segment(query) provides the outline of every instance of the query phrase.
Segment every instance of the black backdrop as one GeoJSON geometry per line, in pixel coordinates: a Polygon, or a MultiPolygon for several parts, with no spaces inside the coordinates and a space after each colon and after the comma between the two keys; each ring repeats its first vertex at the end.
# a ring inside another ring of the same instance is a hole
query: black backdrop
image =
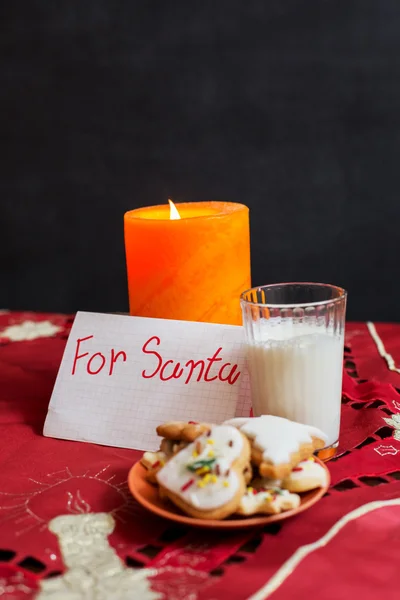
{"type": "Polygon", "coordinates": [[[168,195],[177,201],[225,199],[247,203],[251,208],[253,284],[295,280],[327,281],[349,288],[349,319],[398,320],[399,263],[400,57],[400,3],[396,0],[201,0],[139,0],[25,0],[2,3],[0,10],[0,134],[1,138],[0,181],[1,307],[53,311],[123,311],[127,309],[122,220],[124,211],[138,206],[166,202],[168,195]]]}

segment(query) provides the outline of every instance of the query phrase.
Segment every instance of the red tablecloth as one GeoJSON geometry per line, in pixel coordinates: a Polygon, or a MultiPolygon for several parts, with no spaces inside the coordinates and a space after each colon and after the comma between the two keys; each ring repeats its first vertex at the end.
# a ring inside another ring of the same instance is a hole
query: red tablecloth
{"type": "MultiPolygon", "coordinates": [[[[283,600],[306,598],[315,593],[320,598],[346,598],[358,593],[369,599],[398,597],[396,570],[400,551],[400,423],[400,373],[389,371],[387,363],[378,352],[376,339],[364,323],[347,324],[341,440],[338,456],[329,463],[333,484],[328,494],[310,510],[277,526],[222,535],[211,532],[179,528],[144,511],[130,496],[126,484],[127,471],[140,455],[135,451],[43,438],[41,432],[49,400],[68,333],[73,319],[64,315],[2,312],[0,320],[0,598],[32,598],[41,579],[47,580],[66,570],[58,539],[47,524],[58,515],[82,515],[92,513],[108,513],[117,524],[109,539],[110,546],[124,562],[129,573],[146,572],[147,587],[131,597],[189,600],[237,600],[246,598],[283,600]]],[[[375,331],[386,350],[400,368],[400,324],[375,324],[375,331]]]]}

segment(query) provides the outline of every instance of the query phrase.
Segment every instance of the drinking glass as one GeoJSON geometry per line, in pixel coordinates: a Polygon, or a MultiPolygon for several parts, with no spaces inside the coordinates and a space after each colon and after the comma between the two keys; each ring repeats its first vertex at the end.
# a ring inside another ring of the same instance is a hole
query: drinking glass
{"type": "Polygon", "coordinates": [[[317,283],[298,282],[267,285],[246,290],[240,297],[246,339],[248,364],[254,416],[269,414],[284,417],[297,422],[315,426],[322,430],[328,437],[326,448],[336,448],[338,444],[340,423],[345,316],[347,292],[342,288],[332,285],[317,283]]]}

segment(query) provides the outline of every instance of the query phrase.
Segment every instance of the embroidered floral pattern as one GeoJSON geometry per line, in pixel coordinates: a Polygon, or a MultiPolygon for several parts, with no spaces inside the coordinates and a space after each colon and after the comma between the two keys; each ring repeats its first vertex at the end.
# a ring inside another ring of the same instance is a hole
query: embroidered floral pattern
{"type": "Polygon", "coordinates": [[[130,600],[135,597],[144,600],[157,600],[161,598],[160,594],[151,589],[149,577],[155,575],[157,571],[150,569],[142,569],[134,570],[126,567],[108,542],[108,537],[113,531],[115,522],[111,515],[104,513],[66,515],[57,517],[50,522],[49,529],[57,535],[64,562],[68,570],[64,575],[41,581],[41,592],[37,595],[38,600],[130,600]]]}
{"type": "Polygon", "coordinates": [[[386,423],[394,428],[393,434],[393,438],[398,441],[400,441],[400,413],[396,413],[398,414],[393,414],[391,418],[385,418],[383,419],[386,423]]]}
{"type": "Polygon", "coordinates": [[[61,330],[60,326],[54,324],[50,321],[42,321],[36,322],[28,320],[22,323],[8,326],[0,333],[0,337],[13,341],[30,341],[38,338],[49,337],[53,336],[61,330]]]}

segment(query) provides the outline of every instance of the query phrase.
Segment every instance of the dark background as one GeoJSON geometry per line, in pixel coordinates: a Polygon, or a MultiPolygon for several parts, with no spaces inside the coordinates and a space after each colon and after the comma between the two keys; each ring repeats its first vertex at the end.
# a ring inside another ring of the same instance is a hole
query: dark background
{"type": "Polygon", "coordinates": [[[123,212],[135,207],[166,202],[169,196],[178,201],[224,199],[247,203],[251,210],[253,284],[292,280],[316,280],[344,285],[349,291],[349,319],[398,320],[400,181],[400,4],[398,0],[228,0],[198,1],[106,0],[25,1],[0,3],[0,40],[0,248],[1,270],[0,307],[49,311],[125,311],[127,307],[123,238],[123,212]]]}

